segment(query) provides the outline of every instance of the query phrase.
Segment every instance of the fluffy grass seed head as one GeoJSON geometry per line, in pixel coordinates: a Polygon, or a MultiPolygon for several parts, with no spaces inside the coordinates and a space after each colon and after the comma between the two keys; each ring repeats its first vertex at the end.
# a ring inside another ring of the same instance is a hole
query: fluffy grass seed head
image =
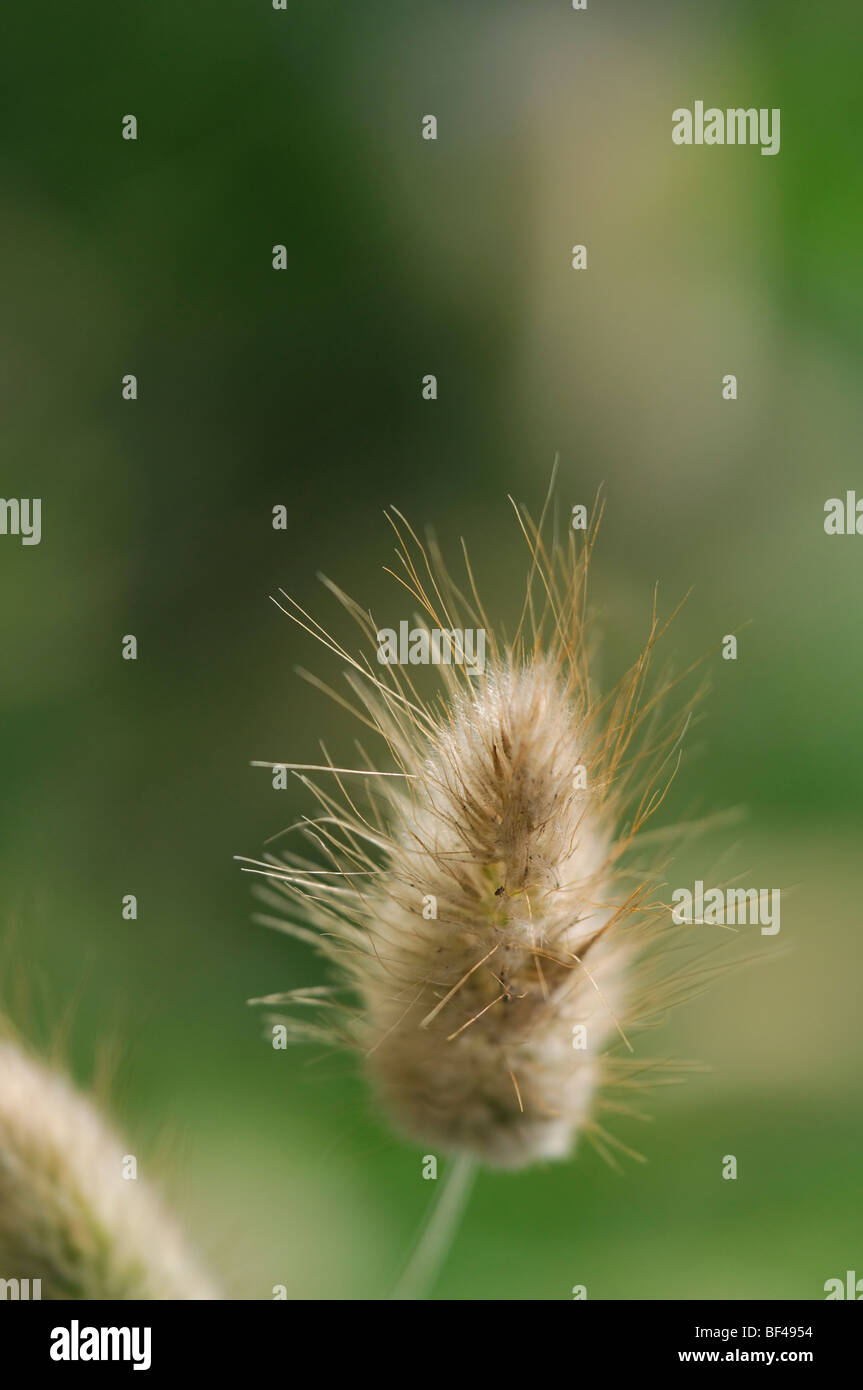
{"type": "Polygon", "coordinates": [[[124,1180],[124,1148],[93,1105],[61,1075],[27,1053],[12,1040],[0,1038],[0,1279],[41,1280],[41,1298],[59,1300],[194,1300],[220,1297],[155,1195],[140,1178],[124,1180]]]}
{"type": "Polygon", "coordinates": [[[315,857],[290,853],[251,864],[270,879],[264,895],[279,914],[261,919],[316,945],[337,968],[340,986],[275,995],[256,1002],[292,1006],[279,1020],[295,1040],[337,1043],[360,1053],[368,1077],[397,1129],[421,1143],[506,1168],[567,1156],[582,1130],[604,1151],[616,1143],[595,1118],[598,1108],[627,1110],[626,1099],[607,1099],[609,1085],[631,1089],[650,1064],[632,1057],[631,1029],[654,1019],[670,992],[654,946],[668,925],[668,911],[651,899],[658,865],[646,874],[631,867],[633,844],[675,775],[684,716],[663,724],[660,699],[646,684],[659,627],[655,607],[646,645],[632,669],[603,701],[596,699],[589,676],[585,583],[599,512],[584,537],[547,550],[542,528],[516,509],[532,554],[523,611],[513,637],[498,636],[486,618],[465,553],[468,596],[454,584],[433,541],[426,548],[397,511],[388,516],[398,539],[396,578],[417,604],[413,630],[484,630],[487,655],[483,671],[447,663],[433,668],[442,685],[431,697],[418,691],[415,666],[381,665],[376,658],[377,629],[372,618],[328,580],[324,582],[361,627],[370,648],[355,658],[284,593],[277,602],[346,664],[355,714],[383,741],[384,761],[377,764],[362,751],[354,769],[336,769],[327,758],[315,780],[290,763],[317,801],[319,813],[301,824],[315,857]]]}

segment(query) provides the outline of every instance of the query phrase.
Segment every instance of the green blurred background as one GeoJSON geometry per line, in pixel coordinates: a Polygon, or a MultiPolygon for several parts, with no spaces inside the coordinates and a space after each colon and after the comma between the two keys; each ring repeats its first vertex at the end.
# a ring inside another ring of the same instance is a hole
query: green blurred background
{"type": "Polygon", "coordinates": [[[43,497],[42,545],[0,537],[0,736],[2,740],[1,912],[10,937],[4,995],[27,1031],[46,1039],[69,1017],[65,1052],[83,1082],[106,1044],[117,1052],[114,1106],[144,1173],[155,1172],[233,1297],[385,1297],[431,1197],[416,1150],[391,1137],[347,1061],[273,1050],[246,998],[326,978],[312,953],[251,923],[250,881],[235,863],[309,807],[297,788],[278,793],[252,759],[317,760],[320,736],[336,760],[349,758],[356,729],[293,674],[298,662],[338,683],[340,666],[278,612],[267,596],[282,585],[326,622],[334,607],[313,576],[321,569],[366,604],[404,617],[382,570],[393,549],[381,509],[394,502],[455,556],[465,534],[481,586],[505,615],[517,604],[526,556],[505,494],[539,510],[556,452],[564,509],[605,487],[608,503],[592,584],[604,634],[601,671],[613,677],[640,647],[657,579],[665,612],[694,589],[665,644],[681,665],[708,651],[712,686],[667,814],[746,807],[746,820],[711,836],[674,866],[679,885],[704,876],[726,850],[742,882],[783,888],[781,936],[748,941],[765,963],[728,976],[648,1043],[711,1069],[652,1100],[653,1124],[614,1126],[650,1160],[614,1173],[586,1146],[572,1162],[514,1175],[483,1174],[435,1294],[452,1298],[566,1299],[577,1283],[593,1298],[823,1298],[824,1280],[863,1267],[860,1098],[861,568],[863,540],[823,534],[824,500],[860,489],[863,186],[859,153],[859,5],[767,3],[524,3],[294,0],[280,13],[266,0],[148,0],[148,4],[10,6],[2,64],[2,495],[43,497]],[[694,103],[781,108],[782,152],[672,146],[671,110],[694,103]],[[740,631],[738,662],[718,659],[722,635],[740,631]],[[119,659],[124,633],[139,637],[138,663],[119,659]],[[139,921],[121,920],[122,894],[138,894],[139,921]],[[569,268],[575,242],[588,245],[587,273],[569,268]],[[139,400],[120,399],[124,373],[138,375],[139,400]],[[437,143],[419,138],[425,113],[438,116],[437,143]],[[724,373],[738,375],[739,400],[721,400],[724,373]],[[120,139],[124,114],[138,116],[138,142],[120,139]],[[738,1181],[720,1179],[724,1154],[738,1156],[738,1181]],[[440,399],[423,401],[420,380],[436,373],[440,399]],[[287,246],[288,272],[271,269],[273,244],[287,246]],[[270,525],[275,504],[289,507],[286,533],[270,525]]]}

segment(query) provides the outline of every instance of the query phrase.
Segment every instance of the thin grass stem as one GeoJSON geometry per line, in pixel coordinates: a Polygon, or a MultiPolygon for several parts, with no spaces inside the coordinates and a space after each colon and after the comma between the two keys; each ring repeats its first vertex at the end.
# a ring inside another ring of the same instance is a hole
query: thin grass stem
{"type": "Polygon", "coordinates": [[[468,1201],[475,1177],[477,1165],[471,1157],[460,1155],[452,1161],[431,1205],[431,1209],[422,1227],[413,1250],[390,1298],[396,1301],[412,1301],[424,1299],[436,1281],[451,1246],[468,1201]]]}

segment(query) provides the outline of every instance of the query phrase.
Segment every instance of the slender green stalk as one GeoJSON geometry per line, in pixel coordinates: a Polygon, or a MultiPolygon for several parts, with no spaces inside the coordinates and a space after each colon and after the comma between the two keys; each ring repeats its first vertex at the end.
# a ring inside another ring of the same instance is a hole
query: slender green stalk
{"type": "Polygon", "coordinates": [[[391,1296],[391,1300],[404,1301],[420,1300],[425,1297],[437,1278],[448,1253],[467,1203],[476,1173],[476,1164],[472,1158],[461,1155],[452,1161],[436,1194],[413,1251],[391,1296]]]}

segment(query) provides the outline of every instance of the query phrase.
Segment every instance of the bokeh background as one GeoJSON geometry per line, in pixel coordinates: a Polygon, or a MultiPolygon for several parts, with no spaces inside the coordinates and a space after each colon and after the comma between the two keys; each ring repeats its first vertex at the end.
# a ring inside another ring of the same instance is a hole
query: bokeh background
{"type": "Polygon", "coordinates": [[[563,0],[484,4],[457,0],[291,0],[283,13],[266,0],[148,0],[147,5],[14,5],[2,51],[0,410],[2,496],[42,496],[42,545],[0,537],[0,872],[6,1006],[38,1042],[61,1034],[69,1065],[85,1085],[106,1051],[114,1057],[114,1110],[145,1173],[155,1173],[233,1296],[350,1299],[387,1296],[431,1197],[416,1150],[391,1136],[348,1063],[273,1051],[247,998],[325,978],[311,952],[252,923],[250,881],[235,863],[309,807],[298,787],[278,793],[253,758],[316,761],[321,736],[336,760],[349,758],[356,729],[293,673],[299,663],[338,683],[340,666],[279,613],[267,597],[282,585],[326,622],[334,608],[314,578],[321,569],[378,612],[393,606],[387,503],[434,527],[448,555],[467,536],[479,582],[505,616],[517,605],[526,559],[506,493],[539,512],[556,452],[564,510],[605,486],[608,505],[592,581],[604,639],[599,673],[614,677],[642,643],[655,581],[666,611],[693,589],[665,644],[681,665],[705,653],[713,684],[666,814],[744,808],[745,819],[712,832],[674,866],[677,884],[706,876],[724,854],[745,883],[783,887],[781,934],[747,942],[764,961],[724,978],[650,1042],[709,1069],[652,1100],[653,1124],[615,1127],[649,1159],[614,1172],[586,1146],[573,1161],[515,1175],[482,1174],[435,1296],[464,1299],[567,1299],[577,1283],[593,1298],[823,1298],[824,1280],[863,1266],[860,1191],[861,1110],[861,539],[824,535],[824,500],[862,486],[860,6],[835,3],[599,3],[578,14],[563,0]],[[672,146],[671,110],[694,103],[781,108],[781,152],[672,146]],[[718,658],[724,633],[740,633],[737,663],[718,658]],[[121,920],[122,894],[138,894],[139,921],[121,920]],[[124,633],[139,637],[138,663],[119,658],[124,633]],[[575,242],[588,245],[587,273],[569,268],[575,242]],[[721,377],[738,375],[739,400],[721,400],[721,377]],[[419,138],[425,113],[438,116],[437,143],[419,138]],[[138,375],[139,400],[121,400],[124,373],[138,375]],[[439,400],[422,400],[421,377],[438,375],[439,400]],[[120,139],[125,113],[139,119],[137,143],[120,139]],[[720,1179],[724,1154],[738,1156],[738,1181],[720,1179]],[[274,243],[288,247],[288,271],[271,269],[274,243]],[[277,503],[289,508],[285,533],[270,524],[277,503]]]}

